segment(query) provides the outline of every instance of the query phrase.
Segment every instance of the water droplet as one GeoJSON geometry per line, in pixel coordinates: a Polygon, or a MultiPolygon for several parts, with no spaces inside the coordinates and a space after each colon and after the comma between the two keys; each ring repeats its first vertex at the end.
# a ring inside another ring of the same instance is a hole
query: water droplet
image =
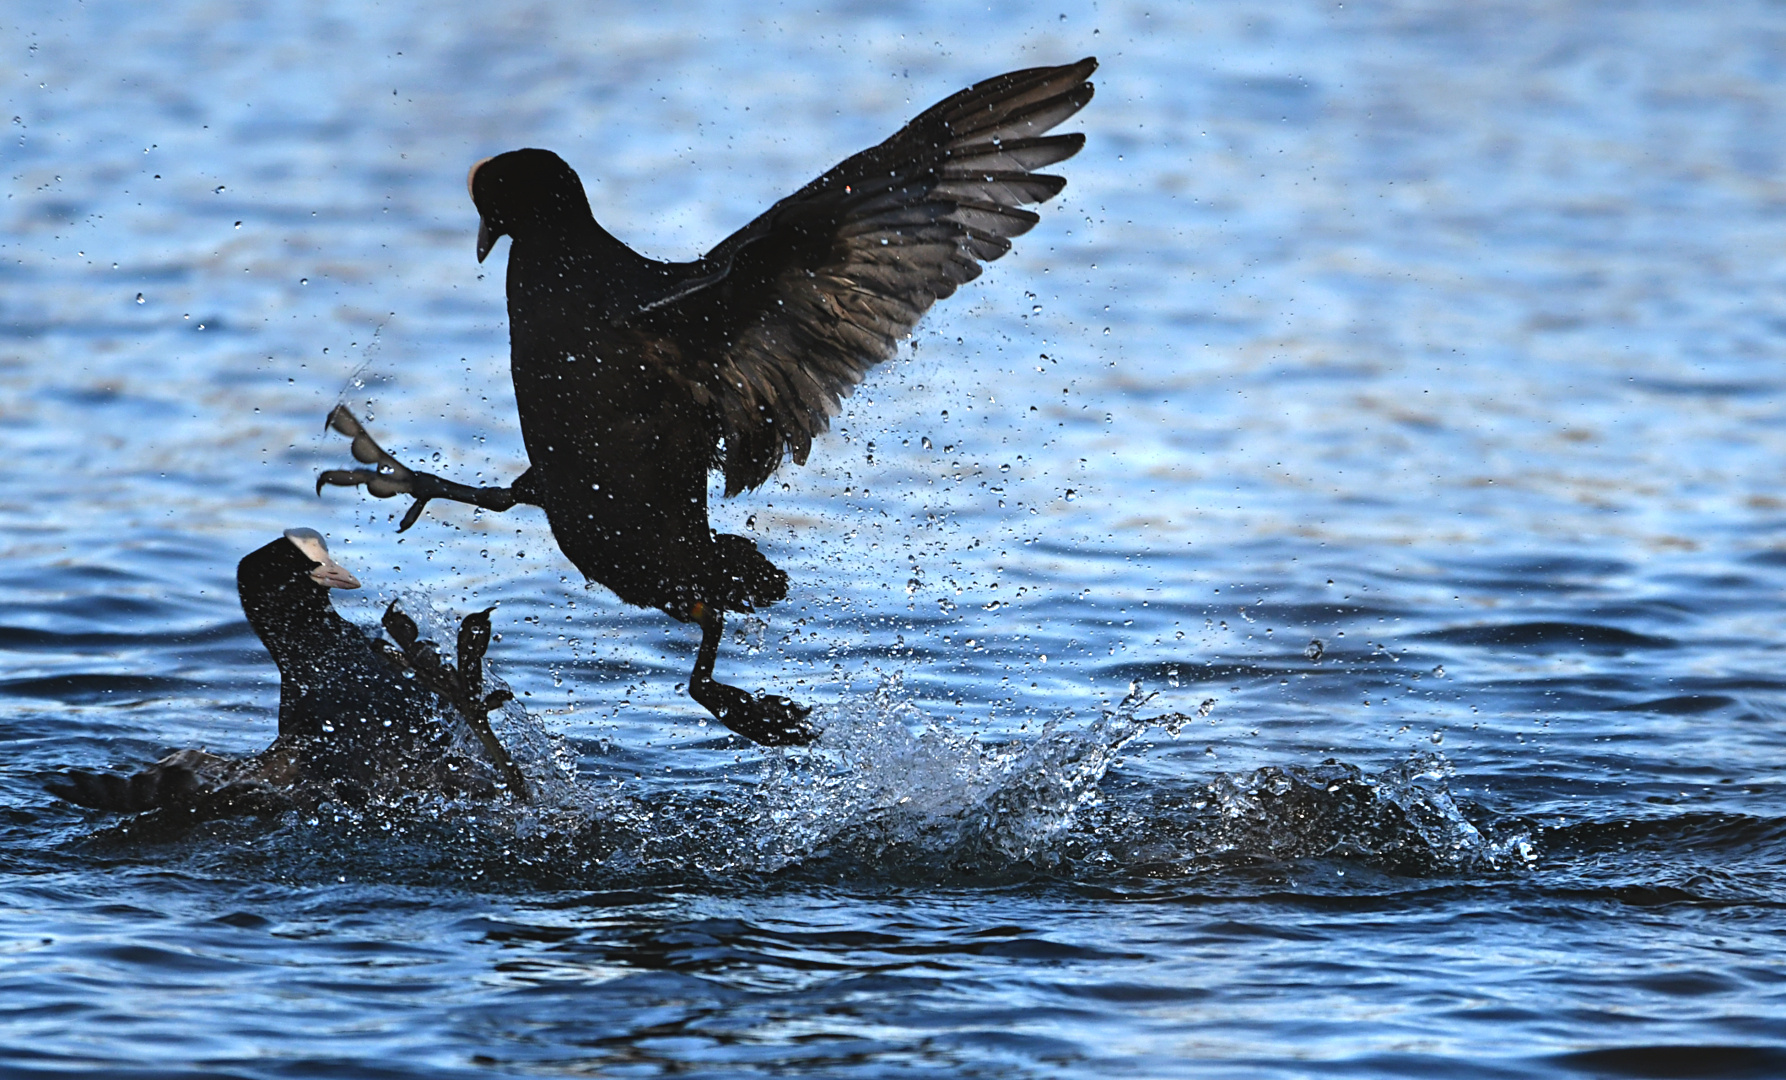
{"type": "Polygon", "coordinates": [[[303,277],[305,278],[301,278],[299,284],[302,285],[308,285],[308,277],[303,277]]]}
{"type": "Polygon", "coordinates": [[[140,292],[135,296],[135,302],[140,305],[146,303],[144,295],[140,292]]]}
{"type": "Polygon", "coordinates": [[[1442,744],[1443,740],[1443,732],[1435,730],[1431,736],[1431,740],[1435,745],[1442,744]]]}
{"type": "Polygon", "coordinates": [[[1319,639],[1312,639],[1304,650],[1304,656],[1311,662],[1318,662],[1322,659],[1325,649],[1324,643],[1319,639]]]}
{"type": "Polygon", "coordinates": [[[1432,670],[1432,676],[1442,678],[1446,674],[1442,665],[1437,665],[1432,670]]]}
{"type": "Polygon", "coordinates": [[[219,185],[214,188],[214,193],[220,194],[225,191],[225,185],[219,185]]]}
{"type": "Polygon", "coordinates": [[[1038,314],[1042,313],[1043,308],[1040,304],[1032,306],[1032,314],[1038,314]]]}

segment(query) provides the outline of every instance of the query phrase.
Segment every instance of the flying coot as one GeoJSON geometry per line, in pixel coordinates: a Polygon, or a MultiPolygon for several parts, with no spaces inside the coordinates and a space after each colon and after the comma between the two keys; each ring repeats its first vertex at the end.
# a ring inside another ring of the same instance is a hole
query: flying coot
{"type": "Polygon", "coordinates": [[[236,570],[239,596],[250,625],[271,654],[281,676],[278,736],[267,750],[248,759],[232,759],[197,750],[180,750],[131,775],[70,771],[54,777],[45,785],[52,793],[81,805],[124,813],[178,806],[216,811],[278,809],[307,797],[361,801],[372,791],[427,789],[449,794],[494,794],[499,784],[521,799],[528,797],[525,778],[489,727],[487,713],[507,699],[507,691],[484,692],[481,662],[491,636],[488,610],[467,616],[460,625],[456,666],[441,659],[432,642],[422,641],[415,623],[392,603],[382,621],[397,647],[369,635],[334,611],[329,590],[358,588],[360,583],[331,557],[320,533],[300,527],[244,557],[236,570]],[[457,751],[442,716],[461,716],[482,746],[477,760],[457,751]]]}
{"type": "Polygon", "coordinates": [[[1016,71],[979,83],[926,110],[890,139],[845,161],[776,205],[694,263],[665,263],[641,256],[596,224],[578,175],[555,154],[534,148],[508,152],[473,165],[467,184],[481,219],[476,250],[480,262],[503,234],[511,238],[507,276],[512,373],[529,467],[508,487],[472,487],[409,469],[380,448],[345,406],[328,417],[367,469],[326,471],[316,484],[364,485],[373,496],[413,496],[399,529],[408,529],[431,499],[449,499],[500,512],[521,503],[542,506],[561,550],[582,572],[624,601],[701,624],[703,635],[689,693],[736,733],[768,745],[803,744],[817,737],[806,708],[778,695],[755,696],[711,679],[726,611],[750,611],[784,598],[788,579],[745,537],[714,533],[708,522],[707,473],[722,470],[727,497],[759,486],[788,458],[803,465],[815,438],[870,367],[888,358],[931,305],[974,277],[1040,219],[1023,205],[1044,202],[1062,190],[1064,178],[1033,172],[1073,156],[1084,144],[1083,134],[1046,135],[1092,99],[1093,57],[1072,64],[1016,71]]]}

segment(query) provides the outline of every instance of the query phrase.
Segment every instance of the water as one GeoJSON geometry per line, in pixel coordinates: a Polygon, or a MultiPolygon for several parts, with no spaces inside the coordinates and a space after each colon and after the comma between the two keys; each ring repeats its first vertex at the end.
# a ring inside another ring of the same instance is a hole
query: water
{"type": "Polygon", "coordinates": [[[3,17],[6,195],[0,226],[0,687],[9,766],[0,777],[0,1068],[7,1076],[1231,1076],[1760,1077],[1786,1074],[1783,617],[1781,341],[1786,324],[1786,15],[1774,4],[1519,4],[674,5],[624,14],[611,6],[23,3],[3,17]],[[583,174],[599,219],[649,254],[686,259],[944,93],[1001,69],[1095,53],[1104,61],[1067,190],[1011,255],[945,304],[851,402],[808,466],[717,512],[718,525],[753,535],[794,580],[789,601],[736,628],[719,673],[816,704],[828,731],[815,750],[773,754],[727,742],[675,688],[693,662],[692,633],[581,585],[532,510],[492,516],[440,505],[399,538],[392,504],[308,485],[348,457],[321,419],[346,399],[393,452],[461,479],[519,471],[498,253],[480,269],[461,177],[471,160],[521,144],[555,147],[583,174]],[[47,771],[139,763],[177,746],[250,753],[271,738],[277,681],[235,604],[233,563],[290,525],[316,526],[369,588],[347,608],[366,623],[397,593],[448,613],[500,602],[492,663],[521,696],[502,724],[538,777],[569,763],[540,809],[428,804],[126,832],[42,794],[47,771]]]}

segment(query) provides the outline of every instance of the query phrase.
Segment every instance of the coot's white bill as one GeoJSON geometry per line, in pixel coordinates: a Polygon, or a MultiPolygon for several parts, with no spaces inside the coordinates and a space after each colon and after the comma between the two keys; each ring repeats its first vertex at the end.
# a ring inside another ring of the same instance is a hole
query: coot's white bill
{"type": "Polygon", "coordinates": [[[308,575],[317,583],[329,588],[356,589],[361,587],[361,583],[349,572],[333,560],[321,534],[311,528],[294,528],[285,530],[283,536],[319,565],[308,575]]]}

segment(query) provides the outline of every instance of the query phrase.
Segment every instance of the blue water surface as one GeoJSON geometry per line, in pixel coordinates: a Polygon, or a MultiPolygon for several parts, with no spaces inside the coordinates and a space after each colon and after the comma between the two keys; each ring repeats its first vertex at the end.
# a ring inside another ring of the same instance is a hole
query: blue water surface
{"type": "Polygon", "coordinates": [[[0,1076],[1769,1077],[1786,1075],[1786,615],[1786,374],[1786,10],[1776,3],[993,3],[222,3],[17,0],[0,12],[0,733],[0,1076]],[[948,92],[1006,69],[1092,55],[1103,61],[1067,187],[1010,255],[938,308],[851,400],[806,465],[715,511],[790,572],[790,599],[735,626],[720,675],[815,704],[826,734],[814,749],[769,752],[725,738],[684,695],[693,631],[584,585],[531,508],[498,515],[438,504],[400,536],[397,503],[310,484],[348,456],[321,419],[345,400],[399,456],[461,480],[506,481],[524,465],[510,386],[500,249],[480,267],[463,176],[472,160],[523,144],[555,148],[582,174],[598,219],[648,255],[687,259],[948,92]],[[433,626],[496,602],[495,669],[520,695],[501,727],[552,796],[537,807],[430,803],[140,827],[62,804],[41,789],[56,769],[133,767],[180,746],[249,754],[272,738],[278,678],[235,601],[235,560],[296,524],[316,527],[369,587],[342,607],[367,624],[399,594],[433,626]]]}

